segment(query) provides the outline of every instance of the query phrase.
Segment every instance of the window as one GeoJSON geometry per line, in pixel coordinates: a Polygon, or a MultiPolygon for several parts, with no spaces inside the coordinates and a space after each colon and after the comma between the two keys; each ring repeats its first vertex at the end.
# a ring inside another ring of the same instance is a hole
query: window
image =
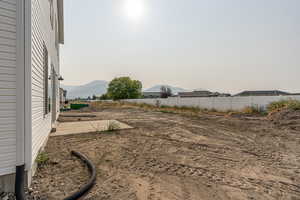
{"type": "Polygon", "coordinates": [[[44,95],[43,99],[44,101],[44,115],[48,114],[50,111],[48,104],[49,106],[49,100],[48,96],[49,90],[48,91],[49,83],[49,70],[48,51],[46,46],[44,43],[43,48],[43,77],[44,81],[43,85],[44,95]]]}

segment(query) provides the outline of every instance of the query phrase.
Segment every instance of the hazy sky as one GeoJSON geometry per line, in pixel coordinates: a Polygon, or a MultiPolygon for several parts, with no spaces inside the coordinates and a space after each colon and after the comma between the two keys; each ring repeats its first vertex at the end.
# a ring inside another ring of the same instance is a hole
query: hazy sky
{"type": "Polygon", "coordinates": [[[84,0],[65,0],[65,44],[61,50],[61,72],[65,79],[63,84],[74,85],[84,84],[94,80],[110,80],[115,77],[122,76],[128,76],[142,81],[144,88],[159,84],[168,84],[189,89],[202,88],[223,92],[237,92],[241,90],[268,89],[279,89],[294,92],[300,92],[300,0],[294,0],[84,0]]]}

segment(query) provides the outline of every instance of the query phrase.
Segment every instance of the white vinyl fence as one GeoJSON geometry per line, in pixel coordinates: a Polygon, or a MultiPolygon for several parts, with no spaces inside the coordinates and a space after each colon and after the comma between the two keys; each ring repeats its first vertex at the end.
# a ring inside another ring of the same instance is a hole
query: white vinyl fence
{"type": "Polygon", "coordinates": [[[300,100],[300,94],[295,96],[258,96],[240,97],[234,96],[236,97],[201,97],[187,98],[173,97],[164,99],[158,98],[160,99],[135,99],[123,100],[129,102],[140,103],[144,103],[152,105],[169,106],[179,106],[196,107],[206,109],[215,109],[221,111],[235,110],[237,111],[242,109],[246,107],[254,107],[265,110],[268,104],[275,101],[284,100],[300,100]]]}

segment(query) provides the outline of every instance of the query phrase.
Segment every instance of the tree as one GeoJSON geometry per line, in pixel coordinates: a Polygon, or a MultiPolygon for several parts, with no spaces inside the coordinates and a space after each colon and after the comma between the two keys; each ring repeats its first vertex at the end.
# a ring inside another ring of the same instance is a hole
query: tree
{"type": "Polygon", "coordinates": [[[172,92],[171,88],[165,86],[161,86],[160,90],[161,94],[161,98],[167,98],[171,96],[172,96],[172,92]]]}
{"type": "Polygon", "coordinates": [[[109,84],[108,88],[107,95],[114,100],[125,99],[131,99],[140,98],[142,94],[142,84],[140,81],[136,80],[131,80],[131,78],[129,77],[120,77],[112,80],[109,84]]]}
{"type": "Polygon", "coordinates": [[[95,94],[92,96],[92,100],[96,100],[97,98],[95,94]]]}
{"type": "Polygon", "coordinates": [[[100,96],[100,100],[109,100],[109,98],[107,94],[103,94],[100,96]]]}

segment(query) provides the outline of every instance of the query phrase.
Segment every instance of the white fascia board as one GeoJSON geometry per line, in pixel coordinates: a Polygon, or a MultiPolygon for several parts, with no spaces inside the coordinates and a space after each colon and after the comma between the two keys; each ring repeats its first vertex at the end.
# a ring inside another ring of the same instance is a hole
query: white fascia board
{"type": "Polygon", "coordinates": [[[59,42],[60,44],[64,44],[64,1],[62,0],[57,0],[57,4],[58,16],[59,32],[59,42]]]}

